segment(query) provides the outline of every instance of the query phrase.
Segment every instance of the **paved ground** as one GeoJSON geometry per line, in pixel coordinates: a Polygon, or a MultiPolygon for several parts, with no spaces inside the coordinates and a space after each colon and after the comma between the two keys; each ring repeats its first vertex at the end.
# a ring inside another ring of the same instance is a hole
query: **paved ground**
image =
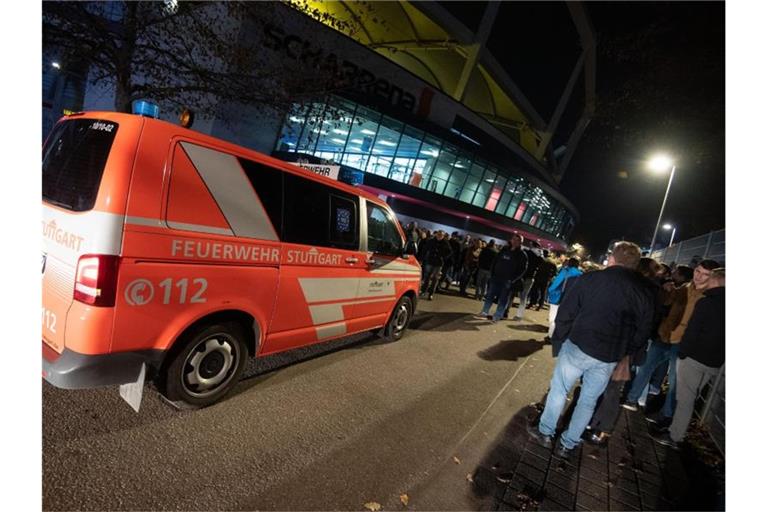
{"type": "MultiPolygon", "coordinates": [[[[259,361],[249,367],[245,378],[228,400],[203,410],[179,412],[168,406],[149,388],[137,415],[119,398],[116,388],[65,392],[43,384],[43,509],[56,510],[364,510],[365,504],[378,503],[385,510],[598,509],[663,509],[692,503],[690,469],[699,467],[657,448],[647,437],[647,429],[639,413],[622,415],[623,434],[615,436],[607,450],[584,449],[571,463],[561,462],[530,442],[523,427],[545,395],[554,362],[549,345],[544,345],[546,311],[528,313],[525,321],[493,323],[470,318],[481,306],[477,301],[439,294],[433,302],[422,301],[412,329],[399,343],[384,343],[372,337],[358,337],[259,361]]],[[[709,493],[699,509],[712,508],[709,493]]],[[[706,472],[695,473],[694,481],[702,481],[706,472]]]]}

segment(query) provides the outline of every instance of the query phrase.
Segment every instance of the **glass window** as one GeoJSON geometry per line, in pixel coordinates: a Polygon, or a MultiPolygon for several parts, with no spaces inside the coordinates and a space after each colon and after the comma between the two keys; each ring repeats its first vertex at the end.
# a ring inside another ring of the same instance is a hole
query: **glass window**
{"type": "Polygon", "coordinates": [[[439,156],[442,145],[442,141],[429,135],[425,135],[423,143],[419,152],[420,157],[415,164],[411,178],[409,182],[410,184],[424,189],[428,189],[430,176],[439,156]]]}
{"type": "Polygon", "coordinates": [[[467,179],[471,166],[471,159],[469,155],[465,153],[459,153],[459,154],[456,160],[452,165],[453,169],[450,175],[446,188],[445,195],[455,199],[460,199],[463,187],[467,179]]]}
{"type": "Polygon", "coordinates": [[[427,189],[438,194],[443,194],[450,195],[446,189],[447,182],[457,158],[458,149],[449,144],[444,144],[430,176],[428,180],[429,181],[427,189]]]}
{"type": "Polygon", "coordinates": [[[483,177],[480,181],[474,198],[472,204],[479,207],[484,208],[490,194],[492,187],[496,180],[497,175],[496,172],[496,168],[487,168],[483,177]]]}
{"type": "Polygon", "coordinates": [[[42,195],[49,203],[74,211],[85,211],[93,208],[97,195],[105,165],[118,129],[118,123],[92,119],[74,119],[59,123],[49,138],[43,152],[42,175],[42,195]]]}
{"type": "Polygon", "coordinates": [[[380,254],[384,254],[394,256],[398,256],[402,255],[404,243],[393,219],[386,210],[370,202],[366,201],[367,205],[368,229],[368,251],[380,254]]]}
{"type": "Polygon", "coordinates": [[[494,182],[491,187],[484,209],[491,211],[495,211],[497,207],[502,194],[505,189],[507,181],[505,177],[499,175],[494,182]]]}
{"type": "Polygon", "coordinates": [[[297,150],[297,145],[303,129],[309,106],[294,103],[291,106],[284,120],[280,137],[277,144],[277,150],[281,151],[294,152],[297,150]]]}
{"type": "Polygon", "coordinates": [[[358,244],[356,238],[356,216],[354,208],[355,197],[312,180],[285,172],[284,201],[283,238],[284,242],[347,249],[358,249],[358,244]],[[343,212],[350,209],[349,202],[353,203],[351,212],[343,212]],[[350,233],[349,226],[355,231],[350,233]]]}
{"type": "Polygon", "coordinates": [[[403,183],[409,183],[412,171],[419,160],[425,161],[424,156],[419,153],[424,135],[422,131],[414,129],[409,126],[405,126],[404,131],[401,137],[390,173],[389,178],[403,183]]]}
{"type": "Polygon", "coordinates": [[[332,192],[330,199],[331,207],[330,230],[330,242],[336,247],[358,251],[359,247],[357,205],[357,201],[350,197],[344,197],[332,192]]]}
{"type": "Polygon", "coordinates": [[[344,150],[346,144],[349,138],[354,114],[354,106],[345,101],[338,99],[332,98],[323,114],[318,135],[318,141],[315,152],[315,155],[325,159],[340,162],[342,158],[341,154],[344,150]]]}
{"type": "Polygon", "coordinates": [[[282,231],[283,187],[283,172],[263,164],[242,158],[238,158],[241,165],[253,187],[269,217],[276,232],[280,235],[282,231]]]}
{"type": "Polygon", "coordinates": [[[402,130],[403,124],[385,116],[382,120],[375,138],[371,151],[372,155],[368,162],[367,172],[383,176],[388,176],[391,168],[402,130]]]}
{"type": "Polygon", "coordinates": [[[304,119],[304,126],[300,137],[296,147],[297,152],[313,154],[319,137],[322,135],[327,135],[327,130],[323,125],[323,117],[326,107],[326,103],[313,103],[310,106],[304,119]]]}
{"type": "Polygon", "coordinates": [[[462,191],[459,200],[467,203],[471,203],[477,189],[479,185],[487,165],[482,160],[475,160],[471,166],[469,174],[466,180],[462,191]]]}

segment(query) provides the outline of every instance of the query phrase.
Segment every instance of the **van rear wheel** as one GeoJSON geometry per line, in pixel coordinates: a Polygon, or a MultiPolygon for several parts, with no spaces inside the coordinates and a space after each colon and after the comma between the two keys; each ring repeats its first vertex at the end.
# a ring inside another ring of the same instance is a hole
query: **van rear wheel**
{"type": "Polygon", "coordinates": [[[181,342],[181,348],[167,367],[164,377],[163,395],[170,401],[176,405],[195,408],[208,406],[216,402],[226,395],[237,383],[244,368],[248,352],[245,342],[246,337],[242,326],[234,321],[203,326],[187,335],[181,342]]]}
{"type": "Polygon", "coordinates": [[[397,341],[403,336],[413,316],[413,300],[408,296],[403,296],[397,303],[386,325],[382,330],[382,337],[390,341],[397,341]]]}

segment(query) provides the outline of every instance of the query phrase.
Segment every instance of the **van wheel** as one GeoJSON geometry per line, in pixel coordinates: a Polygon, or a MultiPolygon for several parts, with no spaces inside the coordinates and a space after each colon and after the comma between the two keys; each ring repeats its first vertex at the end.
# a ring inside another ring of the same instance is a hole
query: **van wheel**
{"type": "Polygon", "coordinates": [[[231,390],[238,381],[244,368],[248,351],[244,341],[246,337],[241,324],[229,322],[204,326],[186,336],[184,340],[180,340],[182,347],[167,367],[164,377],[163,393],[169,401],[184,408],[196,408],[208,406],[218,401],[231,390]]]}
{"type": "Polygon", "coordinates": [[[413,302],[411,298],[407,296],[403,296],[397,303],[390,317],[388,322],[382,330],[382,337],[390,341],[397,341],[402,337],[410,322],[413,315],[413,302]]]}

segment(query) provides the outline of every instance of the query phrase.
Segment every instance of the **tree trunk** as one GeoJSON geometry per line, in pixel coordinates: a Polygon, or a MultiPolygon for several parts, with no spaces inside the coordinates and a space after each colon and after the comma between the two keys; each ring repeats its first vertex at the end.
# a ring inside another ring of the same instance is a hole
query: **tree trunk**
{"type": "Polygon", "coordinates": [[[137,34],[136,28],[137,16],[137,11],[142,7],[140,2],[125,2],[125,10],[123,22],[123,31],[120,43],[120,49],[117,56],[116,77],[115,111],[129,113],[132,111],[133,90],[133,76],[132,64],[137,34]]]}

